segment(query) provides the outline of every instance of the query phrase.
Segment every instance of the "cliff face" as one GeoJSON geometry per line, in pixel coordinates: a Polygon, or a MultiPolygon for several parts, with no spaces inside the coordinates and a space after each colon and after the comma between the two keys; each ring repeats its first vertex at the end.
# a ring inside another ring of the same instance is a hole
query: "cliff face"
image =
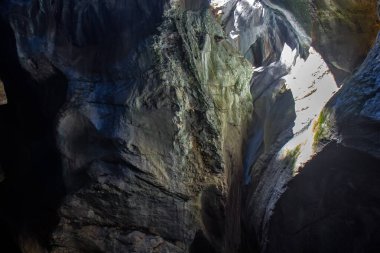
{"type": "MultiPolygon", "coordinates": [[[[184,12],[179,9],[169,9],[155,36],[145,38],[125,60],[130,63],[124,66],[123,72],[130,75],[120,80],[84,82],[80,80],[71,81],[69,85],[69,100],[61,113],[58,125],[58,144],[64,157],[64,168],[69,186],[74,192],[67,197],[61,209],[63,217],[54,238],[58,253],[76,245],[77,240],[91,242],[93,248],[104,252],[114,248],[125,251],[147,252],[153,250],[160,252],[181,252],[189,248],[197,231],[208,237],[218,247],[223,240],[223,208],[230,181],[241,166],[242,142],[252,108],[248,82],[251,74],[249,66],[244,59],[236,54],[223,38],[223,32],[206,9],[201,13],[184,12]],[[107,236],[109,240],[100,239],[93,241],[99,234],[107,236]]],[[[86,249],[90,245],[86,245],[79,249],[86,249]]]]}
{"type": "MultiPolygon", "coordinates": [[[[243,143],[251,116],[252,106],[249,84],[252,72],[249,63],[233,49],[225,39],[223,31],[207,8],[207,2],[181,1],[127,1],[87,1],[9,1],[3,7],[15,35],[19,59],[23,68],[29,72],[37,83],[46,82],[60,72],[67,78],[67,91],[65,103],[55,117],[56,141],[62,161],[63,178],[67,193],[58,209],[58,223],[53,229],[52,237],[48,243],[51,252],[184,252],[190,250],[196,253],[200,247],[221,248],[224,244],[224,226],[225,207],[230,196],[230,186],[240,182],[242,165],[243,143]]],[[[32,241],[34,236],[26,234],[19,242],[26,253],[39,242],[32,241]]],[[[234,212],[234,208],[227,208],[227,212],[234,212]]]]}
{"type": "Polygon", "coordinates": [[[3,204],[0,208],[0,237],[6,246],[22,252],[207,252],[374,252],[379,249],[380,200],[378,163],[380,158],[379,113],[379,40],[374,44],[378,27],[376,1],[239,0],[205,0],[149,0],[93,1],[6,0],[0,3],[2,41],[0,47],[0,100],[5,86],[7,104],[0,106],[0,196],[3,204]]]}

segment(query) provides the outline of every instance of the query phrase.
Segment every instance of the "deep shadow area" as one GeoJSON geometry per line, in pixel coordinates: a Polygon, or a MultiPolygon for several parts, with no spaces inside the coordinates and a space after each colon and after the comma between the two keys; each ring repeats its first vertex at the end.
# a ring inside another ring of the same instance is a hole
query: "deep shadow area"
{"type": "Polygon", "coordinates": [[[315,253],[344,252],[380,252],[380,160],[360,151],[334,143],[330,143],[303,168],[302,172],[289,183],[288,188],[279,201],[274,211],[269,230],[269,244],[266,252],[290,252],[294,253],[301,252],[315,253]]]}
{"type": "Polygon", "coordinates": [[[210,243],[204,235],[202,231],[201,230],[196,233],[193,243],[191,245],[189,252],[192,253],[217,253],[217,252],[210,243]]]}
{"type": "Polygon", "coordinates": [[[201,202],[202,204],[202,221],[205,227],[206,232],[209,238],[210,242],[214,247],[220,251],[217,246],[223,245],[225,232],[225,198],[221,192],[214,186],[209,186],[211,187],[206,188],[202,194],[201,202]]]}
{"type": "Polygon", "coordinates": [[[127,70],[129,65],[136,63],[127,60],[127,56],[135,50],[149,36],[157,32],[157,28],[161,23],[165,9],[169,1],[165,0],[152,1],[148,0],[89,1],[65,0],[52,1],[44,0],[29,0],[27,1],[9,1],[8,5],[4,3],[3,15],[9,15],[13,27],[19,41],[18,45],[19,49],[28,59],[24,59],[29,71],[34,76],[44,75],[50,69],[45,65],[48,60],[52,61],[55,66],[66,73],[71,78],[80,76],[81,79],[102,80],[114,81],[123,79],[130,74],[127,70]]]}
{"type": "Polygon", "coordinates": [[[0,107],[0,164],[5,173],[5,180],[0,183],[0,252],[19,252],[20,238],[36,241],[41,245],[46,246],[52,229],[58,221],[56,210],[65,192],[62,178],[60,157],[56,148],[55,139],[55,122],[56,116],[66,97],[66,91],[67,81],[63,75],[57,72],[46,80],[37,83],[20,65],[17,57],[16,44],[12,29],[5,20],[0,20],[0,77],[4,84],[8,100],[8,104],[0,107]]]}

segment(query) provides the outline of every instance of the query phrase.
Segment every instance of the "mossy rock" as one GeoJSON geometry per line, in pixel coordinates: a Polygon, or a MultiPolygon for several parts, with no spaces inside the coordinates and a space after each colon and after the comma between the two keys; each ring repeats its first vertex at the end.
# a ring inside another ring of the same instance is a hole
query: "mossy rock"
{"type": "Polygon", "coordinates": [[[288,150],[285,152],[285,156],[284,161],[286,165],[286,167],[290,168],[293,170],[294,170],[296,163],[297,160],[301,153],[301,145],[297,145],[294,149],[290,150],[288,150]]]}
{"type": "Polygon", "coordinates": [[[314,148],[318,147],[319,144],[329,141],[331,134],[332,125],[329,118],[330,116],[327,110],[325,108],[320,114],[316,122],[314,123],[313,128],[314,137],[313,142],[313,146],[314,148]]]}

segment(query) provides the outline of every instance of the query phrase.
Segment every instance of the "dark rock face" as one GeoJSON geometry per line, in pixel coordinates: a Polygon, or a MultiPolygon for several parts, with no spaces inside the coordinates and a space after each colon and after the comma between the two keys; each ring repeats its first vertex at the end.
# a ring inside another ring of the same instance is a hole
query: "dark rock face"
{"type": "Polygon", "coordinates": [[[208,7],[210,3],[210,0],[181,0],[184,1],[184,5],[186,10],[192,10],[194,11],[204,9],[208,7]]]}
{"type": "Polygon", "coordinates": [[[93,80],[117,80],[126,78],[126,72],[122,69],[127,63],[126,58],[144,38],[153,33],[160,23],[163,17],[164,8],[168,3],[163,0],[151,2],[147,1],[123,0],[125,1],[56,1],[52,2],[44,1],[7,1],[3,8],[5,13],[9,13],[9,19],[15,31],[21,65],[26,69],[37,79],[47,78],[52,71],[53,65],[61,70],[72,79],[93,80]]]}
{"type": "MultiPolygon", "coordinates": [[[[237,226],[239,222],[224,224],[223,217],[240,206],[230,204],[230,199],[239,198],[231,189],[232,184],[238,185],[241,179],[243,144],[252,110],[251,96],[249,91],[250,65],[223,38],[223,31],[207,9],[208,2],[146,1],[6,1],[2,6],[4,14],[12,26],[15,34],[20,62],[36,81],[37,86],[43,83],[51,86],[57,81],[50,79],[60,72],[68,79],[68,90],[61,93],[66,99],[65,104],[54,115],[57,145],[62,159],[63,177],[67,193],[58,210],[59,223],[55,226],[51,237],[44,241],[51,252],[187,252],[207,244],[210,249],[219,251],[229,247],[225,242],[224,226],[237,226]]],[[[41,243],[26,235],[25,244],[41,243]]],[[[39,245],[41,251],[46,245],[39,245]]]]}
{"type": "Polygon", "coordinates": [[[371,154],[379,158],[380,156],[380,134],[378,130],[380,126],[380,116],[379,112],[380,98],[379,94],[380,90],[379,62],[380,58],[380,38],[379,36],[373,48],[369,53],[365,61],[351,79],[349,79],[345,85],[326,107],[325,111],[326,117],[326,123],[321,128],[325,135],[321,142],[331,139],[337,140],[341,142],[345,145],[371,154]]]}
{"type": "Polygon", "coordinates": [[[289,183],[288,188],[277,204],[270,224],[269,233],[270,241],[265,252],[377,252],[380,248],[379,237],[380,221],[380,183],[380,173],[378,166],[380,160],[366,153],[334,143],[330,143],[314,158],[305,166],[300,174],[289,183]]]}

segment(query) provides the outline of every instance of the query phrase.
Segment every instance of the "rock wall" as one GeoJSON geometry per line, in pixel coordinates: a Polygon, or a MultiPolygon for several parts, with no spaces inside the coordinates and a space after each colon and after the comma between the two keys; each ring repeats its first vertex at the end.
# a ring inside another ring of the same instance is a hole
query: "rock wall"
{"type": "Polygon", "coordinates": [[[379,23],[376,14],[376,1],[362,1],[352,0],[348,1],[336,0],[331,1],[321,0],[316,1],[302,0],[289,0],[285,1],[271,0],[272,2],[281,6],[293,13],[305,30],[313,39],[313,45],[324,58],[335,77],[338,83],[351,76],[358,66],[363,62],[374,43],[377,32],[379,29],[379,23]]]}
{"type": "Polygon", "coordinates": [[[248,252],[259,249],[263,252],[336,252],[345,239],[351,242],[340,248],[360,253],[359,244],[366,251],[377,249],[376,236],[371,224],[378,222],[378,205],[372,205],[373,212],[356,210],[347,215],[349,205],[368,207],[374,200],[356,198],[351,196],[373,196],[377,190],[375,182],[355,174],[362,165],[363,174],[374,175],[377,161],[375,156],[379,149],[376,117],[378,109],[375,105],[377,92],[375,71],[378,60],[374,48],[353,79],[361,81],[348,81],[356,67],[360,65],[372,46],[378,29],[375,1],[326,2],[320,1],[231,1],[222,5],[222,22],[231,42],[256,67],[251,84],[254,107],[253,121],[244,159],[245,181],[242,212],[243,233],[242,248],[248,252]],[[307,185],[311,177],[328,190],[336,185],[334,198],[345,200],[334,205],[332,200],[307,185]],[[342,147],[338,144],[328,144],[324,150],[318,143],[326,144],[332,139],[341,143],[351,143],[350,147],[364,151],[354,156],[355,151],[342,147]],[[350,231],[360,225],[373,239],[356,238],[350,231]],[[358,192],[361,184],[367,180],[371,181],[371,187],[358,192]],[[342,158],[352,153],[351,165],[342,158]],[[331,159],[342,155],[339,166],[331,159]],[[351,225],[340,224],[343,219],[352,221],[351,225]],[[332,176],[330,170],[335,167],[337,175],[332,176]],[[327,227],[332,229],[322,233],[321,227],[327,227]],[[347,181],[352,182],[350,189],[346,188],[347,181]],[[320,175],[314,174],[318,167],[320,175]],[[340,238],[333,235],[339,232],[340,238]],[[338,91],[345,80],[342,90],[338,91]],[[369,219],[363,220],[363,215],[369,219]]]}
{"type": "Polygon", "coordinates": [[[374,45],[378,28],[376,1],[242,0],[149,0],[93,1],[4,0],[0,4],[0,27],[3,37],[0,43],[0,95],[3,82],[9,104],[0,107],[0,235],[2,244],[16,252],[188,252],[192,253],[281,252],[378,252],[380,215],[378,162],[380,158],[379,113],[379,38],[374,45]]]}
{"type": "Polygon", "coordinates": [[[351,75],[362,62],[373,45],[379,26],[379,22],[376,16],[376,1],[340,1],[336,0],[332,1],[287,0],[283,1],[275,0],[249,1],[244,0],[238,1],[231,0],[224,4],[222,19],[225,29],[231,40],[240,50],[243,55],[257,66],[266,65],[278,60],[285,42],[292,48],[296,48],[303,57],[307,56],[307,47],[311,44],[323,57],[332,72],[338,84],[351,75]]]}
{"type": "Polygon", "coordinates": [[[310,44],[310,38],[294,19],[278,13],[277,9],[268,6],[269,2],[263,1],[249,1],[243,0],[241,1],[229,1],[220,7],[222,10],[221,21],[230,41],[255,67],[266,66],[276,61],[279,61],[285,43],[289,45],[292,49],[296,49],[304,58],[308,52],[307,48],[310,44]]]}
{"type": "Polygon", "coordinates": [[[66,102],[55,116],[56,141],[62,160],[63,177],[67,193],[57,210],[59,222],[53,229],[52,237],[43,243],[27,234],[21,239],[24,253],[32,247],[41,252],[45,246],[51,252],[183,252],[203,247],[225,249],[225,227],[233,229],[241,222],[225,223],[224,216],[239,213],[238,192],[230,190],[241,182],[243,145],[252,112],[252,99],[249,90],[249,82],[252,72],[250,65],[224,38],[223,30],[207,8],[207,1],[157,1],[153,4],[149,1],[113,1],[8,1],[2,5],[2,11],[14,30],[20,63],[39,84],[55,85],[52,76],[61,73],[67,78],[66,102]]]}
{"type": "Polygon", "coordinates": [[[379,158],[380,154],[379,146],[380,142],[380,137],[378,129],[380,122],[379,106],[380,98],[379,92],[380,88],[379,75],[378,73],[380,56],[380,41],[379,36],[374,46],[363,63],[354,75],[346,82],[344,86],[329,103],[320,117],[324,119],[317,127],[317,137],[318,144],[322,145],[330,140],[335,140],[349,147],[363,151],[379,158]]]}

